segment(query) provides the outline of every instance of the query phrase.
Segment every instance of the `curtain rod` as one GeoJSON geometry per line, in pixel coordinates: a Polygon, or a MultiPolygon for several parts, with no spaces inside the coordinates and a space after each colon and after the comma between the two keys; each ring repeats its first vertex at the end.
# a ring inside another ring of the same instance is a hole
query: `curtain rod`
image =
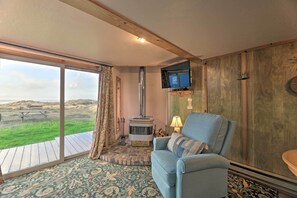
{"type": "Polygon", "coordinates": [[[55,55],[60,57],[73,59],[76,60],[90,63],[95,64],[97,64],[101,66],[109,67],[113,67],[113,66],[108,64],[95,62],[95,61],[86,60],[81,58],[73,57],[74,56],[65,55],[57,53],[44,50],[34,48],[17,44],[4,41],[1,41],[0,39],[0,44],[8,45],[10,46],[17,47],[38,52],[47,53],[45,54],[55,55]]]}

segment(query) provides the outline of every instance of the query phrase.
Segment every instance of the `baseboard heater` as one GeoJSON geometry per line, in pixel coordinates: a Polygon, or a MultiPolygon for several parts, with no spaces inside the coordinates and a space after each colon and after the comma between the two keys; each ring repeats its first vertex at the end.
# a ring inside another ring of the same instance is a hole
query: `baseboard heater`
{"type": "Polygon", "coordinates": [[[297,197],[297,182],[292,179],[291,179],[265,171],[256,168],[241,164],[240,163],[231,161],[231,166],[229,171],[234,174],[236,174],[241,176],[258,182],[276,189],[277,190],[282,194],[286,195],[288,197],[286,198],[293,197],[297,197]]]}

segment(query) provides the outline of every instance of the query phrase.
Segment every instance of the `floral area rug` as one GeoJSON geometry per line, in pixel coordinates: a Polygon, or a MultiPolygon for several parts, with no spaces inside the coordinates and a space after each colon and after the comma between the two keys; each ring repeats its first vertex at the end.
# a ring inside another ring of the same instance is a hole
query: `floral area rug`
{"type": "Polygon", "coordinates": [[[146,166],[151,164],[150,159],[151,154],[152,150],[153,150],[151,145],[151,147],[134,147],[130,145],[126,144],[128,145],[117,145],[107,149],[104,149],[100,157],[102,160],[118,164],[125,165],[144,165],[146,166]]]}
{"type": "Polygon", "coordinates": [[[260,184],[251,180],[246,179],[242,177],[235,175],[229,173],[228,178],[228,197],[231,198],[276,198],[278,197],[278,193],[276,190],[266,186],[260,184]]]}
{"type": "MultiPolygon", "coordinates": [[[[162,197],[158,189],[151,176],[151,170],[150,166],[125,166],[111,163],[100,160],[91,160],[86,157],[82,157],[51,168],[36,172],[12,179],[6,181],[4,184],[0,185],[0,197],[33,197],[81,197],[85,198],[90,197],[134,197],[138,198],[145,197],[162,197]]],[[[259,197],[263,198],[270,197],[277,197],[277,192],[274,190],[234,175],[229,174],[228,191],[228,197],[259,197]]]]}

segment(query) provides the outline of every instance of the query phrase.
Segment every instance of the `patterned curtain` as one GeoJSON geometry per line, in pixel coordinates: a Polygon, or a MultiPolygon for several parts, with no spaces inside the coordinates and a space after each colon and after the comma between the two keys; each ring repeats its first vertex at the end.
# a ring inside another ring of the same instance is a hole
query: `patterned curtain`
{"type": "Polygon", "coordinates": [[[96,122],[93,135],[92,146],[89,154],[89,158],[94,159],[99,159],[102,150],[104,145],[107,146],[113,144],[115,141],[114,117],[114,105],[113,98],[112,67],[102,67],[99,78],[98,102],[97,109],[96,118],[96,122]]]}
{"type": "Polygon", "coordinates": [[[0,184],[3,183],[4,183],[4,181],[2,173],[1,166],[0,167],[0,184]]]}

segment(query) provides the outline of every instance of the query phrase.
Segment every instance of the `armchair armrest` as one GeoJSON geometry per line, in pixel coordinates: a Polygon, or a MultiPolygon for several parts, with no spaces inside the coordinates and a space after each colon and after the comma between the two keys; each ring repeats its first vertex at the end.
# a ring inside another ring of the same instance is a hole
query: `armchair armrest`
{"type": "Polygon", "coordinates": [[[186,173],[203,170],[207,169],[216,168],[228,169],[230,164],[230,162],[228,160],[221,156],[216,154],[201,154],[192,156],[188,157],[185,157],[178,160],[177,165],[177,173],[180,174],[186,173]]]}
{"type": "Polygon", "coordinates": [[[156,150],[166,150],[167,148],[167,144],[170,138],[170,136],[165,136],[167,137],[160,137],[154,138],[153,143],[153,148],[154,152],[156,150]]]}

